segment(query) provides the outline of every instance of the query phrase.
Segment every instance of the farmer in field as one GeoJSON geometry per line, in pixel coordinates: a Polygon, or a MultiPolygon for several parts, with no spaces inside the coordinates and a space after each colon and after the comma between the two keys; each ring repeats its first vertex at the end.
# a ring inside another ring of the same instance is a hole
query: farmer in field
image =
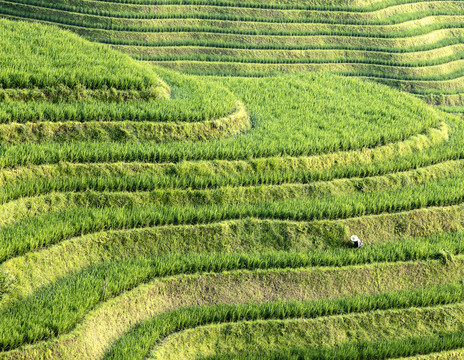
{"type": "Polygon", "coordinates": [[[351,235],[351,240],[355,246],[355,247],[360,248],[361,248],[363,244],[362,243],[362,242],[357,235],[353,235],[352,237],[351,235]]]}

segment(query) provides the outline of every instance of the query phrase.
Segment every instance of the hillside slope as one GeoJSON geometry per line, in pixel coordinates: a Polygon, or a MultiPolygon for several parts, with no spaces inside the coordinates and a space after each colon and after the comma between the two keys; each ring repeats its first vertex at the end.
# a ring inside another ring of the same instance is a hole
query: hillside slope
{"type": "Polygon", "coordinates": [[[0,2],[0,16],[33,20],[57,24],[93,41],[108,43],[118,50],[154,64],[194,74],[265,76],[286,72],[321,71],[373,79],[412,92],[447,111],[462,112],[464,87],[463,82],[463,31],[464,1],[421,0],[358,0],[251,1],[233,0],[224,1],[206,0],[171,1],[139,0],[128,1],[60,0],[52,2],[41,0],[9,0],[0,2]]]}
{"type": "Polygon", "coordinates": [[[90,43],[73,34],[55,28],[20,22],[0,20],[0,99],[2,103],[0,110],[0,144],[63,142],[91,139],[95,141],[145,141],[168,142],[178,140],[196,141],[228,137],[248,128],[250,124],[242,104],[235,99],[224,87],[199,80],[188,79],[178,75],[172,75],[173,86],[183,86],[181,95],[173,93],[166,83],[159,78],[151,68],[104,46],[90,43]]]}
{"type": "Polygon", "coordinates": [[[200,78],[146,65],[53,27],[0,20],[3,45],[0,49],[1,78],[6,88],[0,89],[1,147],[0,162],[0,359],[100,359],[289,358],[321,359],[396,358],[421,355],[431,358],[462,355],[464,234],[464,125],[462,120],[429,107],[419,99],[378,84],[326,74],[305,74],[266,78],[200,78]],[[84,63],[81,69],[65,62],[71,52],[84,63]],[[365,245],[357,250],[349,240],[356,233],[365,245]],[[113,79],[107,84],[94,83],[90,76],[95,73],[95,79],[113,79]]]}

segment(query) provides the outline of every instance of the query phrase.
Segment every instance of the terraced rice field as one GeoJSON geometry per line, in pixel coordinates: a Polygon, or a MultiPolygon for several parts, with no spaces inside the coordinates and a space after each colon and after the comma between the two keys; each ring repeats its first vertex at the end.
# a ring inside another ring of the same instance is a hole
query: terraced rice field
{"type": "Polygon", "coordinates": [[[278,1],[274,0],[256,1],[230,0],[226,1],[208,0],[113,0],[109,1],[93,0],[1,0],[0,5],[0,16],[16,19],[32,20],[55,24],[75,32],[87,39],[108,44],[122,52],[149,63],[193,74],[219,75],[267,76],[284,72],[326,72],[373,79],[415,94],[449,112],[463,113],[464,75],[463,70],[464,52],[463,37],[464,1],[424,0],[328,0],[278,1]]]}
{"type": "Polygon", "coordinates": [[[89,42],[70,32],[34,23],[0,19],[0,359],[464,359],[464,120],[382,84],[326,73],[308,73],[269,77],[203,77],[177,73],[170,67],[188,72],[224,74],[224,70],[246,75],[319,68],[351,75],[381,77],[386,82],[403,84],[416,92],[442,94],[432,99],[459,99],[460,2],[332,2],[323,7],[317,1],[245,2],[169,2],[31,1],[0,1],[0,12],[9,17],[55,22],[93,41],[112,42],[114,47],[89,42]],[[416,65],[430,60],[426,54],[435,54],[441,65],[416,65]],[[365,245],[357,250],[349,240],[356,233],[365,245]],[[298,56],[303,64],[282,63],[298,56]],[[449,49],[450,62],[441,56],[449,49]]]}

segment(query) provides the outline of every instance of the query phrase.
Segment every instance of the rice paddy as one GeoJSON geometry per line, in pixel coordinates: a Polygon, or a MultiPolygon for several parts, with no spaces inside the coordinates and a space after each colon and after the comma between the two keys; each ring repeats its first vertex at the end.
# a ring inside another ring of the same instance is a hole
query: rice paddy
{"type": "Polygon", "coordinates": [[[458,359],[464,356],[464,286],[464,124],[462,118],[462,37],[463,1],[376,1],[372,0],[292,1],[179,1],[1,0],[0,6],[0,88],[0,359],[458,359]],[[352,244],[352,234],[363,240],[361,249],[352,244]]]}
{"type": "Polygon", "coordinates": [[[384,1],[276,1],[254,2],[234,1],[131,1],[59,0],[52,3],[41,0],[9,0],[0,2],[0,15],[8,18],[29,20],[55,24],[75,32],[88,40],[109,44],[114,48],[139,60],[190,74],[248,76],[270,76],[282,73],[310,72],[325,72],[372,79],[414,93],[433,105],[452,106],[450,112],[459,112],[463,104],[459,95],[464,92],[462,83],[463,37],[462,23],[464,9],[462,1],[384,1]]]}

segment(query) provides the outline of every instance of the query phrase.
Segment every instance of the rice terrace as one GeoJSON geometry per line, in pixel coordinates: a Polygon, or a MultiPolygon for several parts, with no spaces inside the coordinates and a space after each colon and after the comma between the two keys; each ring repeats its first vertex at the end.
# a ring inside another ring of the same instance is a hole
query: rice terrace
{"type": "Polygon", "coordinates": [[[464,0],[0,0],[0,360],[65,359],[251,360],[464,359],[464,0]]]}

